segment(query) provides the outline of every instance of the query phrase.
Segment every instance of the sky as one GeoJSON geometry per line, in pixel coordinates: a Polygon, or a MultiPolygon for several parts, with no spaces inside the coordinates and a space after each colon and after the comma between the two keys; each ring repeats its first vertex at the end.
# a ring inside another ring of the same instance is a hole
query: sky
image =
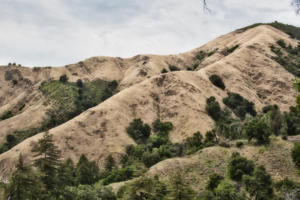
{"type": "Polygon", "coordinates": [[[139,54],[172,54],[181,53],[198,47],[219,36],[248,25],[259,22],[272,22],[276,20],[285,23],[300,26],[300,15],[297,15],[289,0],[206,0],[211,12],[204,11],[202,0],[48,0],[0,0],[0,66],[12,62],[25,66],[62,66],[73,63],[95,56],[130,57],[139,54]]]}

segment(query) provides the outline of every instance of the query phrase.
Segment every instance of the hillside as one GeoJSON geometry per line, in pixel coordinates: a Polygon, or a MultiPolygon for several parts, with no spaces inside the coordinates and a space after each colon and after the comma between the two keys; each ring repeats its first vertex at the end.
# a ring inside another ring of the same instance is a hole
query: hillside
{"type": "MultiPolygon", "coordinates": [[[[55,173],[63,176],[58,179],[66,180],[69,172],[76,183],[70,183],[66,190],[72,193],[82,187],[92,187],[83,189],[102,193],[108,184],[120,199],[130,199],[133,191],[141,196],[149,190],[144,184],[160,184],[160,189],[165,182],[169,192],[177,173],[181,175],[188,186],[199,195],[208,192],[207,185],[214,172],[236,188],[241,195],[250,191],[241,182],[232,178],[228,170],[233,159],[240,159],[253,164],[254,173],[268,173],[275,185],[286,178],[300,184],[299,172],[291,156],[295,143],[299,141],[300,126],[299,101],[295,107],[296,92],[293,83],[299,77],[300,51],[297,28],[275,22],[270,24],[256,24],[219,37],[198,48],[185,53],[174,55],[140,55],[130,58],[94,57],[81,62],[60,67],[25,67],[12,64],[0,68],[0,180],[5,183],[21,171],[40,178],[46,178],[35,169],[42,166],[35,165],[31,174],[27,167],[22,167],[23,163],[32,164],[37,158],[35,154],[42,139],[53,137],[53,143],[58,147],[63,163],[55,173]],[[85,182],[86,175],[80,180],[80,174],[89,173],[89,170],[95,170],[93,174],[94,180],[85,182]],[[259,168],[262,164],[266,170],[259,168]],[[82,166],[83,172],[78,171],[82,166]]],[[[284,191],[277,189],[276,194],[285,195],[284,191]]],[[[249,181],[254,180],[254,176],[251,171],[249,181]]],[[[54,190],[46,184],[46,191],[54,190]]]]}
{"type": "MultiPolygon", "coordinates": [[[[150,123],[157,118],[167,121],[171,121],[175,127],[170,136],[171,142],[180,142],[198,130],[203,133],[213,128],[214,122],[205,112],[206,99],[213,95],[224,108],[222,101],[228,91],[238,93],[247,99],[255,103],[255,108],[259,112],[264,105],[277,104],[282,111],[287,111],[294,101],[296,94],[291,83],[295,77],[271,58],[275,55],[268,47],[281,39],[295,47],[298,43],[286,34],[268,25],[262,25],[242,32],[236,31],[220,37],[199,48],[183,54],[166,56],[142,55],[127,59],[102,57],[91,58],[81,62],[63,67],[31,68],[12,66],[0,68],[2,76],[0,77],[1,93],[0,111],[2,114],[8,110],[15,111],[23,102],[26,106],[20,111],[16,111],[16,115],[8,119],[0,121],[1,141],[5,141],[5,136],[15,130],[22,130],[32,127],[37,127],[45,118],[50,105],[45,104],[45,97],[39,89],[42,82],[56,80],[64,73],[69,77],[69,82],[75,82],[79,79],[88,82],[98,79],[109,81],[116,80],[119,84],[117,93],[105,101],[57,127],[50,129],[50,133],[54,135],[55,141],[62,153],[64,158],[70,158],[76,161],[83,152],[89,159],[94,160],[100,164],[109,153],[113,154],[117,159],[124,151],[126,146],[135,142],[126,134],[125,129],[134,118],[142,118],[145,122],[150,123]],[[209,80],[209,76],[213,74],[221,76],[226,86],[224,91],[214,86],[209,80]],[[162,68],[169,70],[169,66],[176,66],[182,70],[161,74],[162,68]],[[235,45],[239,45],[237,49],[231,53],[223,53],[235,45]],[[214,52],[210,55],[198,60],[203,52],[214,52]],[[187,71],[188,67],[197,64],[193,71],[187,71]],[[13,85],[12,80],[18,80],[17,84],[13,85]]],[[[21,151],[28,163],[32,160],[30,149],[33,143],[41,137],[42,132],[22,142],[10,150],[0,155],[0,169],[2,177],[6,177],[13,171],[13,167],[21,151]]]]}

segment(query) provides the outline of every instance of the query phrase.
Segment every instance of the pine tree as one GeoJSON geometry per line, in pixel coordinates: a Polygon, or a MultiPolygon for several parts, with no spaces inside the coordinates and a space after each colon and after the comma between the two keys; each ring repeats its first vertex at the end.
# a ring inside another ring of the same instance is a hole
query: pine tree
{"type": "Polygon", "coordinates": [[[170,194],[169,199],[172,200],[189,200],[193,199],[194,193],[194,192],[187,184],[183,178],[180,172],[179,172],[175,174],[177,175],[172,176],[170,181],[171,183],[170,194]]]}
{"type": "Polygon", "coordinates": [[[18,162],[16,166],[16,170],[13,174],[9,182],[9,184],[4,187],[5,191],[5,195],[6,199],[14,200],[33,199],[31,200],[43,199],[44,186],[40,178],[40,174],[37,174],[39,173],[33,171],[30,166],[25,165],[23,159],[22,155],[20,154],[18,162]]]}
{"type": "Polygon", "coordinates": [[[99,176],[99,168],[95,162],[90,162],[85,155],[82,154],[78,162],[76,167],[76,171],[77,183],[82,184],[92,184],[96,182],[98,180],[99,176]]]}
{"type": "Polygon", "coordinates": [[[114,168],[116,164],[114,158],[113,159],[112,155],[110,155],[106,158],[105,169],[109,171],[110,171],[114,168]]]}
{"type": "Polygon", "coordinates": [[[60,160],[60,151],[59,151],[57,146],[54,145],[53,135],[50,135],[47,131],[43,136],[38,142],[36,146],[33,147],[32,152],[35,152],[34,157],[38,157],[37,158],[34,162],[35,166],[43,173],[43,175],[42,179],[47,189],[51,191],[51,190],[55,190],[57,169],[58,169],[60,163],[59,158],[60,160]]]}

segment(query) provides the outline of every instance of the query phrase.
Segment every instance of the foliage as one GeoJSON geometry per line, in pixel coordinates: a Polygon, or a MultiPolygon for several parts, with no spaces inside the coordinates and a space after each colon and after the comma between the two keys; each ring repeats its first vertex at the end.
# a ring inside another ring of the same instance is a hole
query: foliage
{"type": "Polygon", "coordinates": [[[18,80],[14,79],[12,81],[13,86],[14,85],[18,84],[18,80]]]}
{"type": "Polygon", "coordinates": [[[207,55],[206,52],[202,51],[201,50],[197,56],[196,54],[196,58],[201,62],[204,60],[207,55]]]}
{"type": "Polygon", "coordinates": [[[180,68],[176,67],[178,66],[170,65],[169,68],[170,71],[180,71],[180,68]]]}
{"type": "Polygon", "coordinates": [[[245,196],[239,193],[231,184],[224,181],[222,182],[221,182],[215,190],[215,200],[244,200],[245,198],[245,196]]]}
{"type": "Polygon", "coordinates": [[[165,197],[167,193],[167,189],[165,184],[158,179],[158,175],[153,178],[141,177],[129,185],[128,192],[127,190],[128,196],[126,199],[135,200],[145,199],[150,200],[163,200],[165,197]]]}
{"type": "Polygon", "coordinates": [[[244,143],[240,141],[236,142],[236,147],[239,148],[243,147],[244,145],[244,143]]]}
{"type": "Polygon", "coordinates": [[[223,55],[226,56],[232,53],[238,48],[239,48],[239,44],[235,45],[229,48],[227,46],[222,52],[223,55]]]}
{"type": "Polygon", "coordinates": [[[55,188],[55,175],[57,171],[57,169],[60,163],[59,158],[60,160],[60,151],[59,151],[57,146],[54,145],[53,135],[51,135],[47,132],[45,132],[45,133],[41,139],[39,139],[37,144],[32,148],[32,152],[34,153],[34,157],[37,157],[34,161],[35,166],[40,170],[43,174],[42,180],[48,190],[54,190],[55,188]]]}
{"type": "Polygon", "coordinates": [[[255,139],[258,144],[264,144],[269,143],[269,137],[271,134],[271,133],[265,118],[262,116],[256,116],[256,117],[252,119],[249,123],[246,124],[245,129],[246,136],[248,139],[248,141],[252,141],[250,140],[255,139]]]}
{"type": "Polygon", "coordinates": [[[242,119],[244,119],[246,114],[247,113],[248,113],[253,116],[257,116],[255,115],[257,114],[254,108],[254,104],[253,102],[249,102],[248,100],[244,98],[240,95],[236,93],[233,93],[229,92],[227,97],[223,99],[224,104],[230,108],[231,109],[232,109],[235,114],[242,119]]]}
{"type": "Polygon", "coordinates": [[[65,75],[61,75],[59,78],[59,81],[63,83],[65,83],[69,80],[68,79],[67,75],[63,74],[65,75]]]}
{"type": "Polygon", "coordinates": [[[14,116],[11,110],[9,110],[5,112],[0,118],[2,120],[4,120],[10,118],[14,116]]]}
{"type": "Polygon", "coordinates": [[[115,169],[116,163],[113,157],[111,156],[113,155],[108,155],[110,156],[107,156],[105,164],[105,169],[109,171],[111,171],[114,167],[115,169]]]}
{"type": "Polygon", "coordinates": [[[214,189],[218,187],[218,186],[224,178],[224,177],[218,174],[214,173],[210,175],[209,178],[208,182],[206,186],[206,189],[209,190],[213,191],[214,189]]]}
{"type": "Polygon", "coordinates": [[[292,150],[291,155],[294,162],[296,166],[300,169],[300,142],[299,142],[295,144],[292,150]]]}
{"type": "Polygon", "coordinates": [[[5,186],[5,198],[8,199],[13,200],[34,199],[39,199],[43,197],[44,189],[45,189],[40,177],[38,173],[33,171],[30,167],[25,165],[23,159],[22,155],[20,153],[18,162],[16,166],[17,168],[15,172],[13,173],[11,178],[9,184],[5,186]]]}
{"type": "Polygon", "coordinates": [[[238,153],[233,153],[228,165],[228,169],[229,177],[233,180],[237,181],[241,181],[243,175],[252,175],[252,174],[254,170],[254,165],[253,161],[248,160],[244,157],[240,156],[240,154],[238,153]]]}
{"type": "Polygon", "coordinates": [[[168,72],[164,67],[161,71],[161,73],[168,73],[168,72]]]}
{"type": "Polygon", "coordinates": [[[222,112],[221,108],[219,104],[216,100],[215,97],[211,97],[207,99],[206,103],[207,103],[206,107],[206,111],[211,118],[216,121],[219,121],[220,120],[222,116],[222,112]]]}
{"type": "Polygon", "coordinates": [[[82,154],[77,164],[76,169],[76,173],[77,183],[80,184],[87,184],[89,185],[95,183],[99,178],[99,168],[97,164],[93,161],[89,161],[86,156],[82,154]]]}
{"type": "Polygon", "coordinates": [[[81,79],[79,79],[76,81],[76,85],[80,88],[84,87],[83,86],[83,83],[81,79]]]}
{"type": "Polygon", "coordinates": [[[270,47],[271,51],[277,56],[272,57],[272,59],[279,63],[281,65],[288,71],[294,75],[298,77],[300,76],[300,58],[299,60],[300,52],[300,42],[297,47],[293,48],[290,44],[288,45],[282,40],[278,40],[277,43],[280,47],[281,48],[278,48],[272,45],[270,47]]]}
{"type": "Polygon", "coordinates": [[[106,185],[107,185],[114,182],[119,182],[128,180],[132,178],[133,176],[133,169],[130,167],[124,167],[126,168],[112,170],[109,174],[108,176],[103,179],[103,184],[106,185]]]}
{"type": "Polygon", "coordinates": [[[286,24],[285,24],[275,21],[276,22],[268,23],[259,23],[248,26],[238,30],[243,31],[245,31],[251,28],[253,28],[260,25],[269,25],[288,34],[292,38],[296,38],[294,39],[300,40],[300,28],[298,27],[286,24]]]}
{"type": "Polygon", "coordinates": [[[151,129],[149,125],[148,124],[144,124],[142,120],[140,119],[134,119],[129,125],[126,129],[126,131],[138,144],[145,143],[149,137],[150,135],[151,129]]]}
{"type": "Polygon", "coordinates": [[[210,76],[209,79],[215,86],[221,88],[223,90],[225,89],[225,85],[221,77],[215,74],[214,74],[210,76]]]}
{"type": "Polygon", "coordinates": [[[258,200],[272,200],[274,196],[274,192],[273,189],[271,176],[268,174],[263,166],[260,166],[256,168],[254,172],[253,177],[246,175],[243,178],[243,182],[245,183],[246,187],[246,189],[249,193],[251,197],[253,197],[258,200]]]}
{"type": "Polygon", "coordinates": [[[180,172],[178,172],[170,178],[170,187],[169,192],[168,199],[173,200],[192,200],[194,195],[194,191],[190,188],[184,179],[180,172]]]}

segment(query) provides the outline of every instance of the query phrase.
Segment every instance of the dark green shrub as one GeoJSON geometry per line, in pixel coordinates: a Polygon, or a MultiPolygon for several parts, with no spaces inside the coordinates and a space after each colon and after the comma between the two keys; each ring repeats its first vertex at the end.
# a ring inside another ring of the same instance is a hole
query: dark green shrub
{"type": "Polygon", "coordinates": [[[286,48],[287,47],[285,41],[281,39],[277,41],[277,44],[283,48],[286,48]]]}
{"type": "Polygon", "coordinates": [[[168,72],[164,67],[161,71],[161,73],[168,73],[168,72]]]}
{"type": "Polygon", "coordinates": [[[80,88],[84,87],[83,86],[83,83],[81,79],[79,79],[76,81],[76,85],[80,88]]]}
{"type": "Polygon", "coordinates": [[[215,97],[211,97],[207,99],[206,111],[211,118],[216,121],[219,121],[220,120],[222,116],[222,112],[221,108],[219,104],[216,100],[215,97]]]}
{"type": "Polygon", "coordinates": [[[293,161],[298,168],[300,168],[300,142],[299,142],[295,144],[292,150],[291,154],[293,161]]]}
{"type": "Polygon", "coordinates": [[[198,60],[203,61],[203,59],[206,57],[206,53],[204,51],[200,51],[198,55],[196,57],[198,60]]]}
{"type": "Polygon", "coordinates": [[[116,163],[113,157],[111,156],[113,155],[109,155],[105,160],[105,169],[108,171],[110,171],[116,167],[116,163]]]}
{"type": "Polygon", "coordinates": [[[115,90],[118,86],[118,82],[116,80],[112,80],[114,81],[109,82],[108,86],[111,90],[115,90]]]}
{"type": "Polygon", "coordinates": [[[268,174],[263,166],[260,166],[256,168],[254,172],[253,177],[246,175],[243,177],[243,181],[245,184],[246,185],[246,189],[249,193],[252,198],[259,200],[273,200],[274,198],[274,194],[271,176],[268,174]]]}
{"type": "Polygon", "coordinates": [[[243,147],[244,145],[244,143],[240,141],[236,142],[236,147],[239,148],[243,147]]]}
{"type": "Polygon", "coordinates": [[[245,125],[245,130],[246,136],[248,139],[248,141],[251,141],[252,139],[256,139],[257,143],[260,144],[264,144],[269,143],[269,137],[271,134],[270,130],[267,123],[266,122],[265,118],[261,116],[256,116],[258,117],[253,118],[250,122],[245,125]]]}
{"type": "Polygon", "coordinates": [[[214,173],[210,175],[209,178],[208,182],[206,186],[206,189],[209,190],[213,191],[221,182],[224,178],[224,177],[218,174],[214,173]]]}
{"type": "Polygon", "coordinates": [[[0,118],[2,120],[4,120],[10,118],[14,116],[12,112],[13,111],[8,110],[10,111],[6,111],[0,118]]]}
{"type": "Polygon", "coordinates": [[[251,161],[242,156],[241,157],[239,153],[233,153],[231,158],[229,162],[228,169],[229,177],[233,180],[237,181],[241,181],[244,174],[245,175],[252,175],[252,174],[254,170],[254,165],[253,161],[251,161]]]}
{"type": "Polygon", "coordinates": [[[157,163],[161,160],[159,152],[155,151],[154,152],[150,152],[146,151],[148,152],[143,153],[142,158],[142,160],[145,165],[145,166],[150,167],[157,163]]]}
{"type": "Polygon", "coordinates": [[[219,75],[213,74],[215,75],[211,75],[209,78],[212,83],[213,84],[217,87],[221,88],[223,90],[225,89],[225,85],[221,78],[222,77],[217,76],[219,75]]]}
{"type": "Polygon", "coordinates": [[[250,102],[246,99],[245,99],[240,95],[236,93],[233,93],[229,92],[227,97],[223,99],[224,104],[234,111],[233,112],[239,117],[239,118],[244,119],[247,112],[248,113],[255,117],[257,113],[256,112],[254,108],[254,103],[252,102],[250,102]]]}
{"type": "Polygon", "coordinates": [[[247,198],[242,194],[240,194],[238,190],[232,185],[229,183],[222,181],[215,190],[215,196],[214,200],[244,200],[247,198]]]}
{"type": "Polygon", "coordinates": [[[18,84],[18,82],[15,78],[14,80],[13,78],[12,83],[14,85],[18,84]]]}
{"type": "Polygon", "coordinates": [[[107,177],[103,179],[103,185],[107,185],[111,183],[125,181],[131,179],[133,176],[133,172],[132,168],[128,167],[125,167],[125,168],[113,170],[107,177]]]}
{"type": "Polygon", "coordinates": [[[163,122],[159,119],[157,119],[152,123],[153,131],[156,132],[168,132],[172,130],[173,128],[173,124],[170,122],[163,122]]]}
{"type": "Polygon", "coordinates": [[[126,129],[127,133],[138,143],[145,143],[149,137],[150,135],[151,129],[149,125],[148,124],[144,124],[142,120],[140,119],[134,119],[129,125],[126,129]]]}
{"type": "Polygon", "coordinates": [[[68,78],[66,74],[62,75],[61,75],[59,79],[60,82],[66,83],[68,80],[68,78]]]}
{"type": "Polygon", "coordinates": [[[25,105],[24,103],[22,104],[21,104],[18,110],[20,111],[24,109],[25,105]]]}
{"type": "Polygon", "coordinates": [[[180,71],[180,68],[176,67],[178,66],[170,65],[169,68],[170,71],[180,71]]]}

